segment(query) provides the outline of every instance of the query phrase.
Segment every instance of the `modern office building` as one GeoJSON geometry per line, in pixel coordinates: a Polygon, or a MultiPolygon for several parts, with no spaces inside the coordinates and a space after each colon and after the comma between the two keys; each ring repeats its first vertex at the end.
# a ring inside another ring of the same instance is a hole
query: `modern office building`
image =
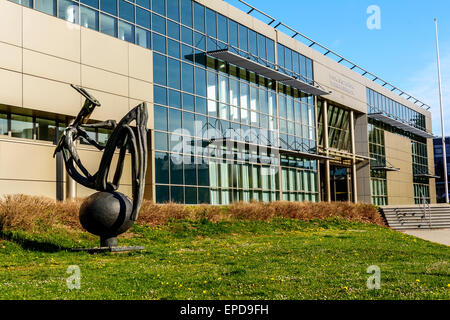
{"type": "MultiPolygon", "coordinates": [[[[52,159],[55,142],[65,126],[79,111],[83,98],[69,84],[81,85],[103,104],[92,116],[94,121],[118,120],[131,108],[145,100],[149,107],[149,139],[151,154],[147,176],[146,198],[161,202],[228,204],[235,201],[261,200],[318,201],[355,201],[386,205],[414,204],[424,201],[435,202],[434,161],[429,107],[415,98],[257,9],[249,7],[248,14],[221,0],[0,0],[0,194],[24,193],[59,198],[86,196],[89,192],[66,177],[59,158],[52,159]]],[[[88,145],[80,145],[81,155],[90,170],[95,170],[100,154],[88,145]]],[[[109,131],[99,129],[89,133],[101,143],[107,139],[109,131]]],[[[130,194],[129,175],[120,190],[130,194]]]]}
{"type": "MultiPolygon", "coordinates": [[[[446,203],[445,190],[445,181],[443,152],[442,137],[433,139],[434,151],[434,160],[436,175],[437,176],[436,181],[436,195],[438,203],[446,203]]],[[[450,168],[449,163],[450,165],[450,137],[446,137],[445,139],[447,159],[446,158],[447,168],[450,168]]]]}

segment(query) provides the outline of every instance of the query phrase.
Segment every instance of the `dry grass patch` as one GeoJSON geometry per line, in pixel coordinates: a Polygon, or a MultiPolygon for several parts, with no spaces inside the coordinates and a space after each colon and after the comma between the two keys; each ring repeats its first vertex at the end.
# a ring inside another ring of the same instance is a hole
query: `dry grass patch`
{"type": "MultiPolygon", "coordinates": [[[[138,223],[144,225],[162,225],[172,220],[190,220],[197,221],[201,219],[206,219],[212,222],[227,221],[235,219],[246,220],[270,221],[274,218],[288,218],[308,221],[316,219],[342,218],[350,221],[376,224],[385,226],[385,221],[374,206],[367,204],[355,204],[344,202],[329,203],[293,202],[282,201],[269,203],[257,202],[240,202],[225,206],[200,205],[190,206],[171,203],[165,204],[155,204],[150,201],[144,201],[138,223]]],[[[73,201],[57,202],[48,198],[23,195],[9,195],[0,199],[0,230],[20,230],[32,231],[40,227],[60,227],[73,230],[82,230],[77,216],[83,199],[73,201]]]]}

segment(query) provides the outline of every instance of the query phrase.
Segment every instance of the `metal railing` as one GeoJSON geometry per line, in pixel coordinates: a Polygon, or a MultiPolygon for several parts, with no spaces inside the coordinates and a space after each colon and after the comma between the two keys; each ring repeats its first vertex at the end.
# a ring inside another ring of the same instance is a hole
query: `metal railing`
{"type": "Polygon", "coordinates": [[[421,199],[423,207],[422,207],[424,215],[423,218],[425,219],[428,214],[428,221],[429,229],[433,228],[432,227],[431,214],[431,208],[430,204],[427,200],[423,191],[424,190],[420,190],[421,199]]]}
{"type": "Polygon", "coordinates": [[[400,96],[427,110],[431,108],[430,106],[395,86],[372,73],[360,66],[347,59],[341,55],[321,44],[282,22],[278,21],[273,17],[262,11],[242,0],[237,0],[241,3],[246,6],[248,10],[246,13],[250,15],[254,12],[256,12],[262,15],[270,21],[266,23],[276,29],[277,29],[281,26],[293,33],[291,36],[293,38],[300,37],[305,43],[309,48],[318,47],[323,51],[322,54],[329,57],[338,63],[341,64],[365,77],[370,80],[383,86],[400,96]]]}

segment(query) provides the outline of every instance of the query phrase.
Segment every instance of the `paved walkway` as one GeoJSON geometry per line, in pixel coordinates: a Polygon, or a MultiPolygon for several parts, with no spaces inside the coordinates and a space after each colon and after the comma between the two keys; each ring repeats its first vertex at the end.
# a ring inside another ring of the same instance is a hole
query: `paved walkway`
{"type": "Polygon", "coordinates": [[[405,233],[425,240],[450,246],[450,229],[439,229],[437,230],[410,230],[402,231],[405,233]]]}

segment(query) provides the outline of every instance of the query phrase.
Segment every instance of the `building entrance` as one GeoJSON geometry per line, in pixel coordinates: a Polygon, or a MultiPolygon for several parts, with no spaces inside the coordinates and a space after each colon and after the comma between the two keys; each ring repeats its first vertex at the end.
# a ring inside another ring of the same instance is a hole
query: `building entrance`
{"type": "MultiPolygon", "coordinates": [[[[346,202],[352,200],[352,179],[351,168],[344,166],[330,165],[330,175],[329,179],[330,185],[330,197],[331,201],[336,202],[346,202]]],[[[321,189],[322,201],[326,201],[328,200],[326,187],[325,164],[321,164],[321,189]]]]}

